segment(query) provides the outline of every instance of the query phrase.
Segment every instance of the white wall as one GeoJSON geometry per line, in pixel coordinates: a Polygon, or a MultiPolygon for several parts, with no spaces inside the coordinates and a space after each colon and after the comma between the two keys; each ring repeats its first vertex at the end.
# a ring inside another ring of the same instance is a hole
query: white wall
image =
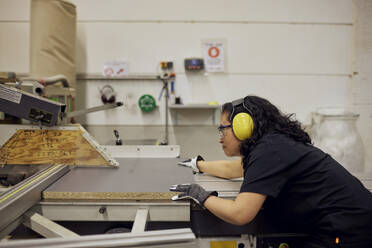
{"type": "Polygon", "coordinates": [[[359,120],[357,124],[358,129],[362,136],[366,150],[366,164],[367,170],[372,171],[372,93],[372,69],[371,71],[372,59],[372,1],[368,0],[353,0],[353,24],[354,22],[353,33],[353,72],[352,83],[353,107],[355,112],[360,114],[359,120]]]}
{"type": "MultiPolygon", "coordinates": [[[[299,119],[309,123],[309,113],[319,107],[328,106],[346,106],[349,102],[350,75],[351,71],[352,25],[351,0],[307,1],[264,1],[260,0],[242,1],[179,1],[167,0],[155,1],[113,0],[109,1],[95,0],[74,0],[78,14],[77,71],[87,73],[100,73],[105,59],[126,58],[130,63],[130,72],[137,74],[155,74],[160,60],[174,60],[177,75],[176,90],[186,103],[205,103],[211,101],[225,102],[249,94],[257,94],[268,98],[288,112],[296,112],[299,119]],[[226,73],[195,76],[185,74],[183,67],[183,58],[193,56],[202,56],[201,43],[205,39],[222,39],[226,41],[226,73]]],[[[1,40],[0,49],[3,55],[0,59],[0,69],[21,72],[28,72],[29,0],[1,0],[0,16],[0,36],[6,38],[1,40]]],[[[128,109],[121,112],[90,114],[85,120],[87,124],[164,124],[163,108],[151,117],[145,116],[138,110],[128,109]]],[[[140,95],[149,92],[158,97],[162,83],[146,82],[122,82],[112,84],[119,93],[119,99],[126,100],[132,97],[134,104],[140,95]]],[[[108,82],[90,82],[83,87],[88,91],[85,103],[78,100],[79,107],[90,107],[101,103],[97,88],[108,82]]]]}
{"type": "MultiPolygon", "coordinates": [[[[362,58],[366,51],[370,52],[368,44],[358,52],[357,59],[353,54],[354,50],[353,0],[236,0],[232,1],[222,0],[187,1],[175,0],[73,0],[77,7],[78,19],[77,48],[77,72],[82,73],[101,73],[103,62],[110,59],[125,58],[130,62],[130,72],[136,74],[156,74],[159,62],[163,60],[174,60],[177,77],[176,82],[176,93],[181,96],[185,103],[204,103],[217,100],[220,104],[248,94],[256,94],[267,98],[281,107],[284,112],[294,112],[300,120],[310,125],[310,113],[321,107],[354,107],[355,112],[360,110],[362,135],[368,148],[372,146],[370,127],[371,111],[370,83],[362,80],[355,83],[352,76],[355,67],[353,60],[358,59],[360,71],[368,71],[370,61],[362,58]],[[183,68],[183,58],[202,55],[201,42],[205,39],[223,39],[226,43],[226,73],[187,75],[183,68]]],[[[79,80],[78,85],[78,108],[92,107],[100,104],[98,89],[108,82],[118,91],[118,98],[126,103],[126,108],[90,114],[79,120],[86,125],[164,125],[164,99],[159,102],[159,108],[151,114],[142,114],[136,104],[141,94],[150,93],[158,98],[162,82],[146,81],[127,81],[79,80]]],[[[29,4],[31,0],[0,0],[0,71],[28,72],[29,4]]],[[[210,125],[212,116],[197,114],[193,115],[181,114],[179,124],[194,125],[210,125]]],[[[367,1],[359,0],[366,5],[371,6],[367,1]]]]}

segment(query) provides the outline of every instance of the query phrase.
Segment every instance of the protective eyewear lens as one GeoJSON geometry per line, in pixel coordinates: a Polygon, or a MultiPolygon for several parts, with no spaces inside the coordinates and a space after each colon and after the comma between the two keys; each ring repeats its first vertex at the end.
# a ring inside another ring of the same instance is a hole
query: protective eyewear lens
{"type": "Polygon", "coordinates": [[[220,136],[224,136],[224,131],[227,127],[228,128],[233,126],[230,124],[228,125],[220,125],[218,128],[218,129],[220,136]]]}

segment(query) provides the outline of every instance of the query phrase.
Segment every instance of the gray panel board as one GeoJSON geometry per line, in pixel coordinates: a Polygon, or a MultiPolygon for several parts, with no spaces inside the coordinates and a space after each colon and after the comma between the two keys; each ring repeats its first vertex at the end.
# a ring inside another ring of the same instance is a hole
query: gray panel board
{"type": "Polygon", "coordinates": [[[169,187],[174,184],[185,183],[191,183],[193,179],[192,169],[190,169],[176,164],[183,159],[178,158],[118,158],[117,160],[120,164],[119,168],[94,168],[90,167],[86,168],[75,168],[48,188],[45,192],[169,192],[169,187]]]}

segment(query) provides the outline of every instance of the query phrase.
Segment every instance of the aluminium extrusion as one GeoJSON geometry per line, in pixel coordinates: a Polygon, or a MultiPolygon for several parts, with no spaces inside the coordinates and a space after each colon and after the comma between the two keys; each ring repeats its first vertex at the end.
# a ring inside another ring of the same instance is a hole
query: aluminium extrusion
{"type": "Polygon", "coordinates": [[[151,231],[136,233],[105,234],[101,235],[89,235],[77,237],[65,238],[36,239],[32,240],[19,240],[0,242],[0,247],[15,248],[21,248],[25,247],[32,248],[44,248],[48,247],[61,248],[73,247],[77,248],[106,247],[154,247],[158,248],[162,247],[177,248],[190,248],[196,246],[196,239],[190,228],[183,228],[181,229],[175,229],[155,231],[151,231]]]}
{"type": "Polygon", "coordinates": [[[11,224],[15,221],[22,215],[30,208],[35,204],[40,201],[41,197],[41,192],[50,185],[70,170],[68,166],[59,164],[60,165],[52,165],[28,178],[23,181],[15,186],[10,190],[0,196],[0,238],[3,237],[13,230],[8,226],[17,226],[11,224]]]}
{"type": "Polygon", "coordinates": [[[38,233],[44,237],[48,238],[59,237],[78,237],[79,235],[60,225],[50,220],[39,214],[32,211],[28,211],[23,215],[24,217],[23,225],[38,233]]]}
{"type": "Polygon", "coordinates": [[[146,227],[148,219],[149,219],[149,209],[147,208],[138,208],[133,225],[131,232],[134,233],[146,232],[145,231],[146,227]]]}
{"type": "Polygon", "coordinates": [[[119,167],[119,163],[100,145],[94,139],[82,126],[79,126],[80,129],[84,138],[89,142],[89,144],[93,146],[106,161],[108,161],[111,166],[119,167]]]}

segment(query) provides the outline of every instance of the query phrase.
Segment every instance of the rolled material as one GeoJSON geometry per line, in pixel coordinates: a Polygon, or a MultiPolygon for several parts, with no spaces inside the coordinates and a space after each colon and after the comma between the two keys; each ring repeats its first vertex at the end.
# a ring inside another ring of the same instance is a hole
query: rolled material
{"type": "Polygon", "coordinates": [[[48,77],[61,74],[67,77],[70,87],[75,88],[76,84],[75,45],[76,47],[76,9],[75,5],[65,0],[31,0],[31,7],[30,40],[30,75],[33,77],[48,77]]]}

